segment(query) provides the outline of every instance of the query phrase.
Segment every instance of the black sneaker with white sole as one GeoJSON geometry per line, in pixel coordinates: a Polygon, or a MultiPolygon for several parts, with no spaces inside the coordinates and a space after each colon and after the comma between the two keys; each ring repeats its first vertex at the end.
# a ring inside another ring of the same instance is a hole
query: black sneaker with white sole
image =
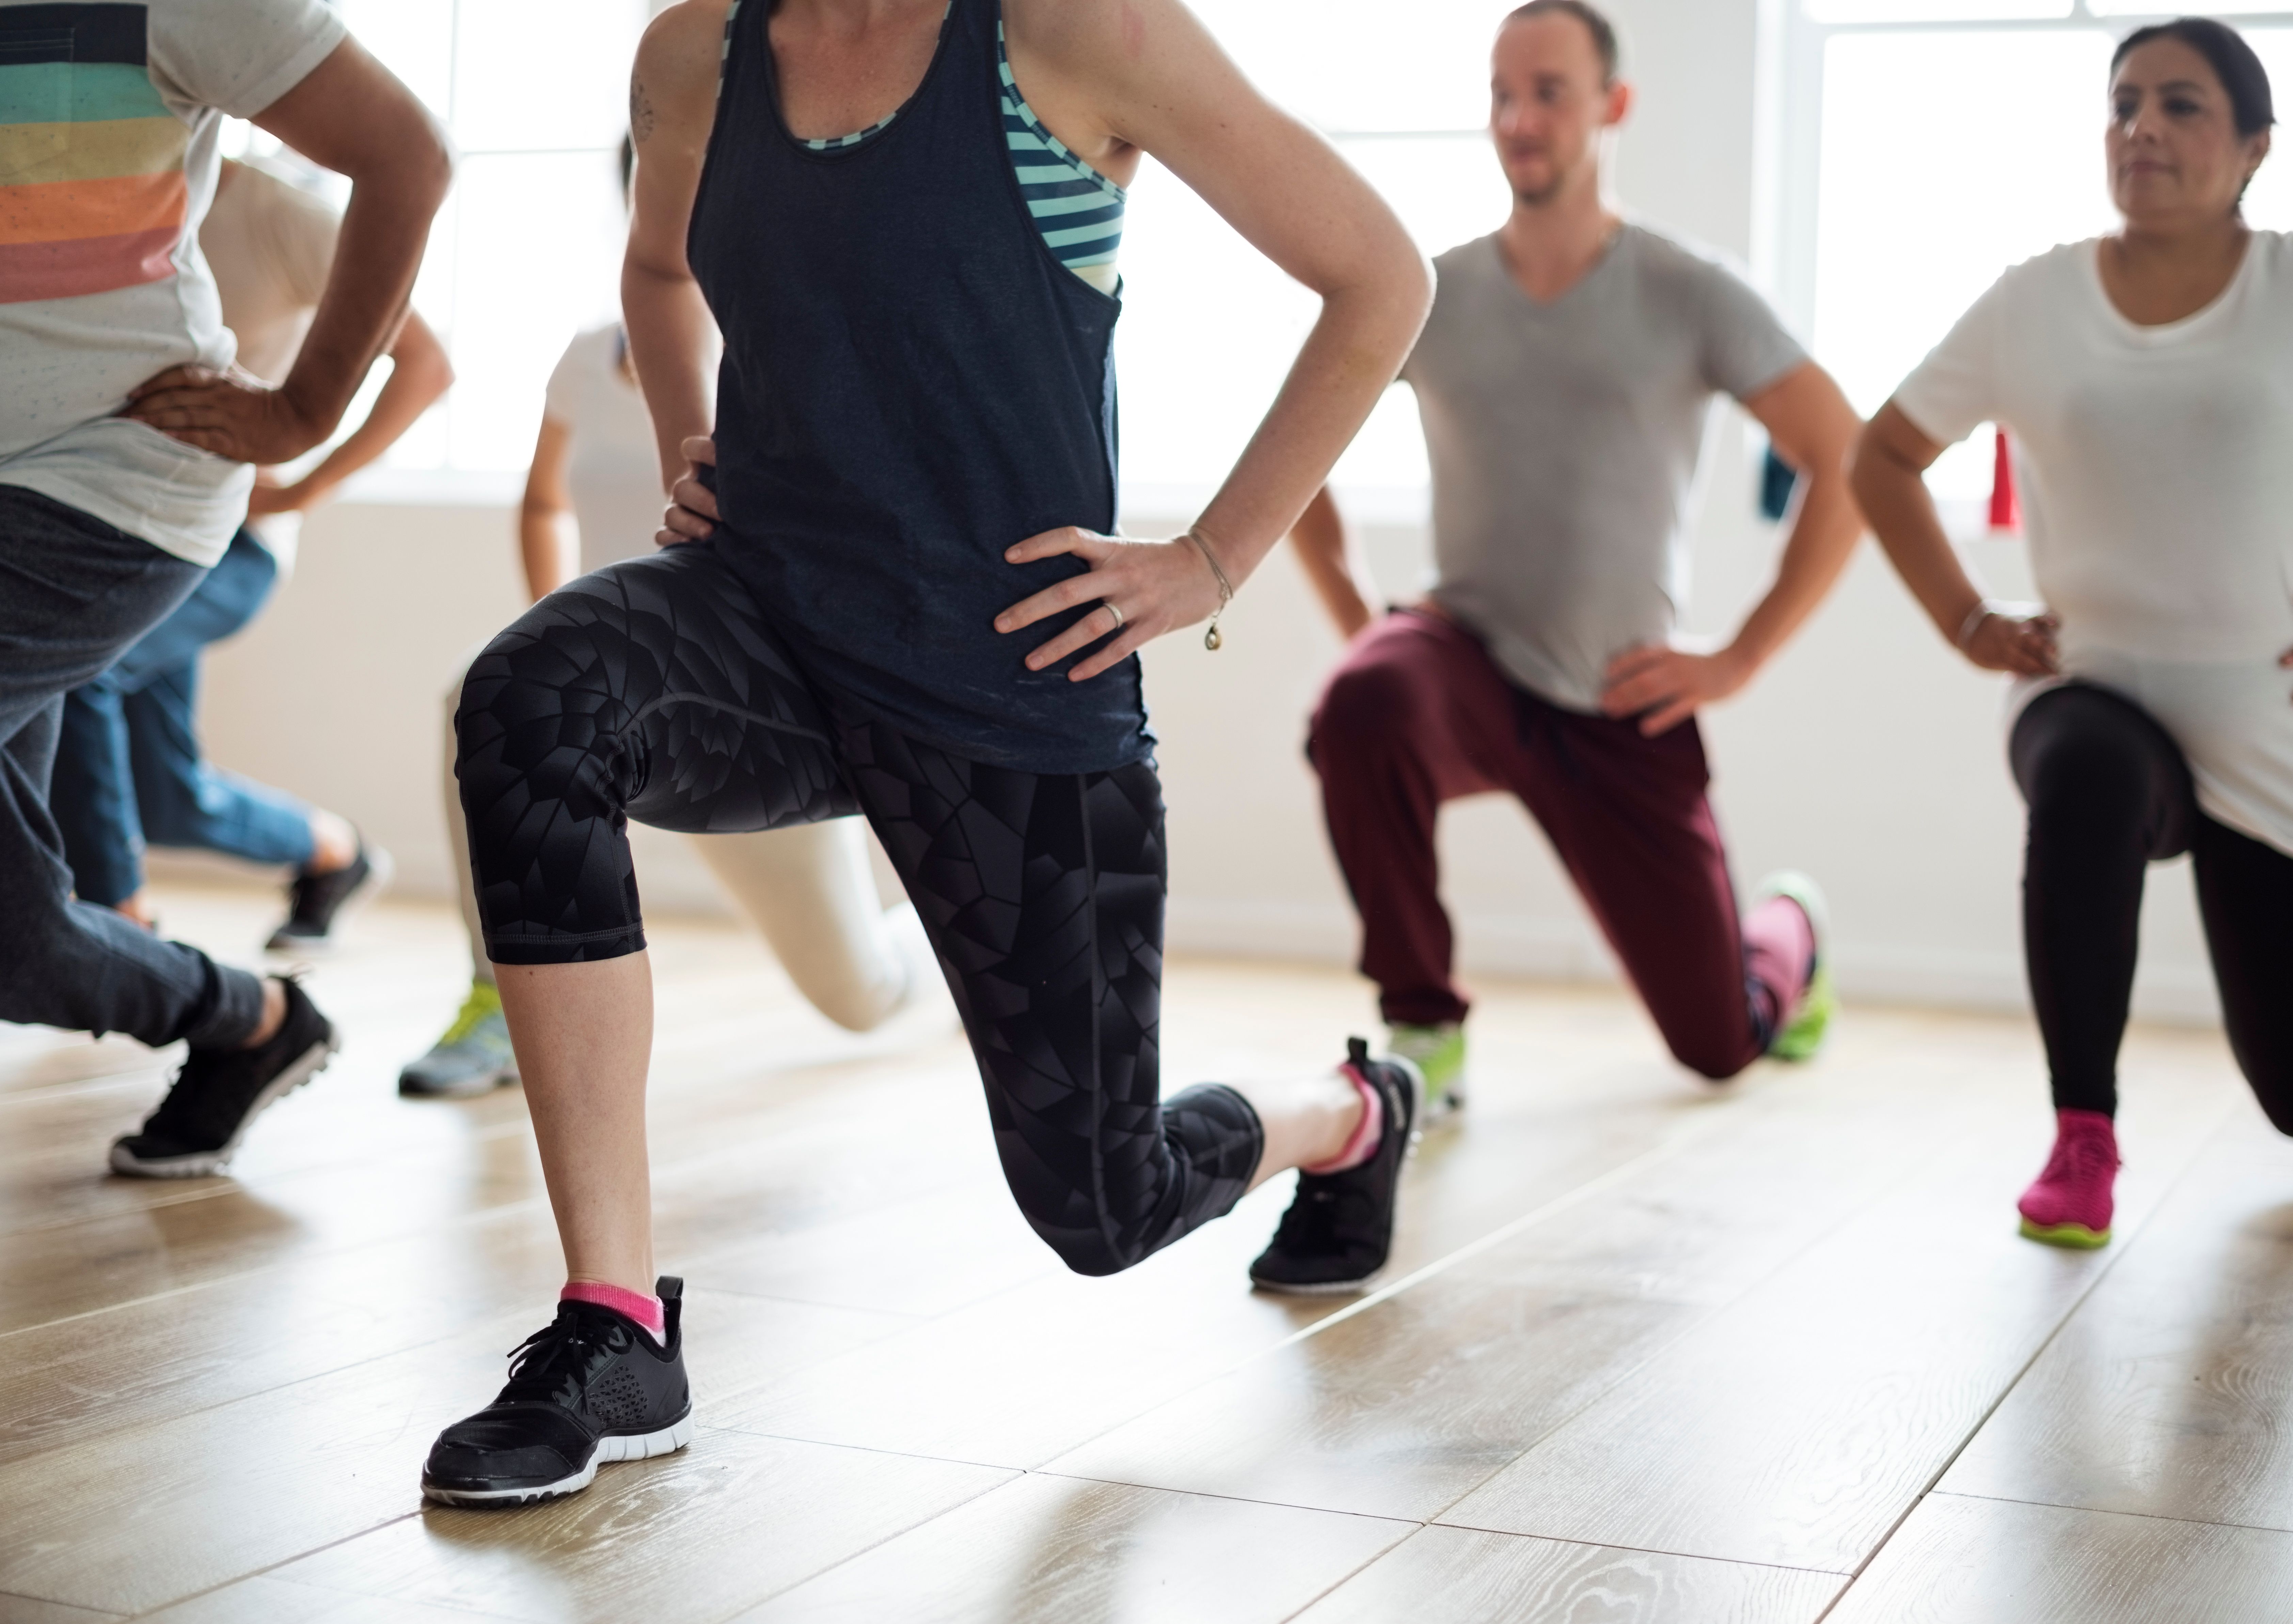
{"type": "Polygon", "coordinates": [[[1384,1109],[1380,1143],[1367,1162],[1344,1172],[1323,1175],[1300,1174],[1295,1195],[1270,1244],[1251,1266],[1251,1279],[1261,1289],[1296,1295],[1336,1295],[1359,1291],[1388,1263],[1403,1163],[1414,1141],[1424,1093],[1423,1080],[1414,1063],[1403,1059],[1370,1060],[1365,1039],[1349,1038],[1348,1067],[1379,1092],[1384,1109]]]}
{"type": "Polygon", "coordinates": [[[343,869],[322,873],[299,873],[289,885],[289,915],[266,942],[267,951],[286,953],[322,951],[332,944],[331,931],[348,908],[373,900],[387,885],[394,869],[389,852],[361,841],[353,862],[343,869]]]}
{"type": "Polygon", "coordinates": [[[509,1382],[490,1406],[445,1429],[433,1445],[422,1475],[422,1493],[431,1500],[466,1507],[520,1506],[577,1493],[590,1485],[600,1464],[647,1458],[680,1450],[691,1441],[694,1425],[681,1346],[681,1279],[664,1275],[655,1286],[665,1310],[667,1345],[656,1344],[644,1328],[612,1310],[585,1303],[561,1302],[555,1320],[513,1351],[509,1382]]]}
{"type": "Polygon", "coordinates": [[[109,1166],[117,1174],[148,1177],[198,1177],[224,1170],[256,1116],[325,1068],[340,1046],[336,1030],[294,979],[279,977],[286,999],[286,1014],[278,1033],[253,1049],[192,1048],[167,1095],[136,1134],[122,1136],[110,1147],[109,1166]]]}

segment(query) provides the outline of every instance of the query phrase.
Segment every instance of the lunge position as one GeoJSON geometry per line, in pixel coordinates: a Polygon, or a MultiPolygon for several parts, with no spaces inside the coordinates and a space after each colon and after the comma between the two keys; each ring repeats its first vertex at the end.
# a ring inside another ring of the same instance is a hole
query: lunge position
{"type": "Polygon", "coordinates": [[[401,322],[433,213],[451,179],[448,149],[421,104],[355,44],[321,0],[148,0],[144,4],[0,3],[0,1019],[189,1045],[181,1075],[142,1130],[112,1147],[112,1167],[126,1173],[186,1177],[222,1168],[259,1111],[320,1067],[335,1045],[333,1028],[296,985],[219,966],[192,947],[158,940],[113,909],[76,901],[47,795],[64,695],[105,670],[195,590],[246,514],[254,465],[286,463],[325,440],[401,322]],[[216,186],[219,135],[225,115],[245,116],[354,183],[341,246],[300,357],[276,389],[224,371],[234,352],[196,236],[216,186]]]}
{"type": "Polygon", "coordinates": [[[1356,1050],[1337,1071],[1277,1083],[1208,1083],[1162,1098],[1156,1051],[1164,877],[1163,812],[1134,653],[1148,639],[1209,618],[1296,518],[1404,357],[1425,311],[1426,272],[1396,220],[1322,141],[1263,101],[1174,0],[785,0],[776,7],[690,0],[655,20],[640,51],[632,107],[640,161],[623,311],[668,471],[701,538],[589,575],[543,600],[476,662],[459,713],[460,780],[479,902],[565,1248],[570,1280],[556,1321],[530,1341],[498,1401],[441,1437],[424,1477],[433,1497],[466,1502],[527,1500],[584,1487],[600,1462],[680,1447],[692,1429],[672,1279],[654,1279],[643,1120],[651,987],[622,819],[701,833],[868,816],[915,900],[973,1041],[1003,1169],[1029,1224],[1077,1272],[1118,1272],[1228,1210],[1252,1184],[1293,1167],[1309,1170],[1257,1277],[1298,1289],[1351,1289],[1383,1264],[1417,1094],[1414,1071],[1356,1050]],[[1125,183],[1151,151],[1323,302],[1323,313],[1271,411],[1195,529],[1167,541],[1115,538],[1114,276],[1125,183]],[[712,313],[725,344],[709,448],[707,335],[712,313]]]}
{"type": "MultiPolygon", "coordinates": [[[[199,667],[205,647],[235,634],[255,617],[293,564],[303,513],[386,451],[450,386],[453,375],[442,343],[417,313],[409,311],[389,350],[393,368],[361,424],[291,485],[259,473],[247,519],[188,599],[100,676],[67,695],[51,795],[78,899],[114,908],[150,929],[157,925],[142,873],[145,845],[202,849],[292,870],[288,916],[268,942],[272,950],[304,953],[327,946],[344,905],[369,899],[388,883],[389,854],[367,846],[345,818],[210,764],[196,731],[199,667]]],[[[225,162],[199,241],[216,283],[223,319],[237,340],[236,367],[269,384],[286,380],[327,287],[342,222],[320,198],[260,166],[225,162]]]]}
{"type": "MultiPolygon", "coordinates": [[[[767,830],[695,837],[692,844],[765,936],[801,992],[826,1016],[850,1030],[871,1030],[936,992],[938,971],[912,904],[881,908],[863,828],[848,818],[767,830]]],[[[661,515],[661,473],[658,450],[623,326],[618,320],[579,334],[571,342],[547,382],[544,415],[518,517],[521,562],[530,593],[536,602],[574,577],[652,551],[661,515]]],[[[399,1090],[409,1096],[466,1098],[517,1080],[515,1059],[470,880],[466,833],[454,774],[454,714],[467,670],[457,675],[446,704],[443,789],[474,971],[462,1009],[431,1049],[401,1070],[399,1090]]]]}
{"type": "Polygon", "coordinates": [[[1439,256],[1434,310],[1401,377],[1416,392],[1431,460],[1437,583],[1427,600],[1376,619],[1349,561],[1341,516],[1325,491],[1295,533],[1309,573],[1352,645],[1319,699],[1309,741],[1333,846],[1363,921],[1362,970],[1378,984],[1391,1049],[1422,1066],[1438,1112],[1461,1101],[1468,999],[1453,977],[1451,925],[1438,897],[1434,824],[1442,803],[1496,789],[1519,796],[1543,828],[1678,1060],[1711,1079],[1732,1077],[1765,1052],[1802,1059],[1818,1047],[1831,1008],[1820,894],[1804,876],[1775,876],[1742,919],[1706,790],[1708,772],[1695,712],[1744,688],[1829,592],[1860,534],[1843,464],[1859,423],[1840,392],[1754,291],[1722,264],[1612,211],[1603,195],[1604,144],[1633,107],[1610,23],[1580,0],[1537,0],[1509,16],[1494,45],[1492,135],[1515,203],[1502,230],[1439,256]],[[1671,644],[1689,570],[1685,529],[1713,401],[1722,392],[1741,400],[1804,478],[1775,583],[1727,645],[1708,654],[1671,644]]]}
{"type": "Polygon", "coordinates": [[[2024,1234],[2059,1246],[2097,1247],[2109,1240],[2115,1207],[2117,1061],[2128,1010],[2146,865],[2188,852],[2232,1051],[2272,1123],[2293,1134],[2293,580],[2287,572],[2293,498],[2293,238],[2247,226],[2240,200],[2269,149],[2274,110],[2266,71],[2246,41],[2218,21],[2188,19],[2133,32],[2113,59],[2104,148],[2119,232],[2052,250],[2005,272],[1879,411],[1862,440],[1854,474],[1866,512],[1895,565],[1945,637],[1978,667],[2016,674],[2008,757],[2029,810],[2022,917],[2029,980],[2047,1056],[2058,1128],[2053,1154],[2018,1204],[2024,1234]],[[1993,420],[2009,430],[2040,614],[1985,599],[1951,546],[1920,476],[1946,446],[1993,420]]]}

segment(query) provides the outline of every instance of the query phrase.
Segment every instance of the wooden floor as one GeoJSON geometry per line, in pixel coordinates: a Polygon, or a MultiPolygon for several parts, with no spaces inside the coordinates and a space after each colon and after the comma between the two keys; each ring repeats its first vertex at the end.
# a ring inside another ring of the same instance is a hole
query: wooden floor
{"type": "MultiPolygon", "coordinates": [[[[453,1008],[463,975],[458,930],[444,909],[380,907],[314,983],[349,1038],[333,1070],[262,1121],[231,1179],[158,1184],[106,1178],[103,1147],[158,1098],[165,1062],[128,1042],[0,1030],[0,1624],[155,1616],[182,1624],[466,1624],[473,1620],[976,1621],[1950,1620],[2253,1620],[2293,1618],[2293,1147],[2271,1135],[2213,1036],[2148,1030],[2130,1040],[2119,1240],[2095,1256],[2020,1240],[2010,1205],[2047,1137],[2034,1037],[2022,1022],[1851,1010],[1821,1062],[1707,1090],[1665,1062],[1645,1020],[1619,995],[1522,987],[1487,990],[1469,1118],[1430,1134],[1409,1175],[1399,1259],[1378,1292],[1317,1305],[1252,1295],[1244,1272],[1287,1198],[1287,1179],[1136,1272],[1105,1281],[1067,1276],[1017,1218],[998,1179],[977,1088],[944,1009],[855,1039],[812,1015],[748,936],[705,924],[657,929],[661,1014],[652,1113],[663,1266],[685,1273],[701,1433],[677,1458],[608,1468],[589,1494],[531,1512],[425,1510],[416,1475],[433,1433],[491,1394],[506,1351],[547,1315],[561,1267],[520,1098],[401,1103],[393,1078],[453,1008]]],[[[1179,1080],[1318,1063],[1369,1012],[1358,982],[1325,972],[1189,961],[1171,968],[1163,1034],[1179,1080]]],[[[168,898],[174,931],[244,956],[270,920],[265,899],[217,891],[168,898]]]]}

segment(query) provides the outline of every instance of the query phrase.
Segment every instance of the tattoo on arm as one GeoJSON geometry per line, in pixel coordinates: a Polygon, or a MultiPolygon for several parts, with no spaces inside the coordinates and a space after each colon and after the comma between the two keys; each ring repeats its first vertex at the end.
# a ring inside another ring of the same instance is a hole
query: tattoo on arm
{"type": "Polygon", "coordinates": [[[629,93],[629,124],[633,141],[640,145],[646,141],[656,127],[657,116],[640,76],[633,70],[629,93]]]}

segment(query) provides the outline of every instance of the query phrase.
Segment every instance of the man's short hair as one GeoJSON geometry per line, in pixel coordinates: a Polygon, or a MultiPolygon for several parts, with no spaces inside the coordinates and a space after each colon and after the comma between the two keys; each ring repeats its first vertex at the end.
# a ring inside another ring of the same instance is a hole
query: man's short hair
{"type": "Polygon", "coordinates": [[[1615,84],[1620,69],[1620,47],[1617,31],[1609,19],[1587,0],[1529,0],[1508,14],[1503,24],[1553,14],[1573,17],[1589,31],[1601,62],[1604,84],[1615,84]]]}

